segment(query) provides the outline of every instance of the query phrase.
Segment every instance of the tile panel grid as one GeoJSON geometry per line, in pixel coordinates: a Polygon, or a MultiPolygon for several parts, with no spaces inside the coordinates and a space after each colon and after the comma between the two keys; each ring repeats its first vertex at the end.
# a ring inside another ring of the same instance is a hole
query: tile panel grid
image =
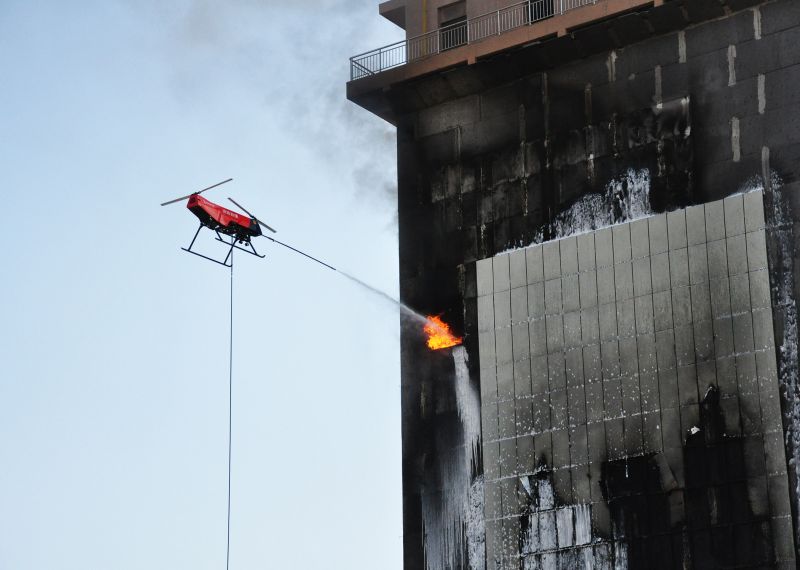
{"type": "Polygon", "coordinates": [[[768,477],[769,493],[784,494],[785,462],[780,441],[781,431],[761,196],[753,194],[663,214],[479,261],[477,265],[481,383],[487,487],[487,519],[497,521],[520,515],[519,476],[532,474],[540,461],[554,470],[553,479],[558,496],[570,502],[593,504],[595,510],[608,512],[598,486],[601,462],[644,453],[664,453],[679,485],[684,485],[683,447],[686,432],[700,423],[700,404],[711,385],[720,389],[727,433],[745,436],[746,455],[765,466],[761,479],[747,480],[752,493],[768,477]]]}

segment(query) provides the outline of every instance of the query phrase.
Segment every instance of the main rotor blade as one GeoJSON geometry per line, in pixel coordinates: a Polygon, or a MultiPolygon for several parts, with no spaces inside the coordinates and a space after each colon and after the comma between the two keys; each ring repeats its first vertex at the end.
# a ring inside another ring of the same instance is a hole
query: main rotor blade
{"type": "Polygon", "coordinates": [[[277,230],[274,229],[265,223],[260,220],[256,218],[254,218],[261,226],[267,229],[273,233],[277,233],[277,230]]]}
{"type": "Polygon", "coordinates": [[[277,231],[268,225],[257,218],[251,213],[241,205],[230,197],[228,197],[229,200],[252,218],[258,223],[265,228],[269,230],[274,233],[277,233],[277,231]]]}
{"type": "Polygon", "coordinates": [[[224,184],[233,180],[230,178],[225,180],[188,195],[165,202],[160,205],[163,206],[175,203],[189,198],[195,194],[199,194],[216,187],[224,184]]]}
{"type": "Polygon", "coordinates": [[[170,205],[171,204],[185,200],[192,196],[192,194],[185,196],[168,201],[160,204],[162,206],[170,205]]]}

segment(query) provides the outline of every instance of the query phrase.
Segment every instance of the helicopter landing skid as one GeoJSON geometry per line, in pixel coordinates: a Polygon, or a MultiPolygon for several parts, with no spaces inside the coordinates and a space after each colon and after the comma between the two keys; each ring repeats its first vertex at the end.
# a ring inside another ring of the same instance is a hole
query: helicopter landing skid
{"type": "Polygon", "coordinates": [[[234,249],[236,249],[257,257],[262,258],[266,257],[257,252],[251,242],[247,241],[243,243],[250,247],[242,247],[236,244],[236,238],[232,236],[230,241],[224,240],[218,231],[214,230],[216,235],[215,240],[229,246],[228,252],[222,261],[205,255],[193,250],[192,248],[198,236],[204,225],[200,224],[188,248],[180,248],[184,251],[226,267],[232,267],[232,254],[234,249]]]}

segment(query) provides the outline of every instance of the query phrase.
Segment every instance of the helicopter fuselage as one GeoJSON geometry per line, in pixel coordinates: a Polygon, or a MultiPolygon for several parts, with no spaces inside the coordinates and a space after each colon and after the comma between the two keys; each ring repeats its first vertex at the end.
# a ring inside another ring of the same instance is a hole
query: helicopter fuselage
{"type": "Polygon", "coordinates": [[[254,237],[262,236],[262,232],[258,222],[253,218],[225,208],[208,200],[197,194],[193,194],[188,198],[187,207],[201,222],[205,226],[220,233],[232,236],[241,242],[249,242],[254,237]]]}

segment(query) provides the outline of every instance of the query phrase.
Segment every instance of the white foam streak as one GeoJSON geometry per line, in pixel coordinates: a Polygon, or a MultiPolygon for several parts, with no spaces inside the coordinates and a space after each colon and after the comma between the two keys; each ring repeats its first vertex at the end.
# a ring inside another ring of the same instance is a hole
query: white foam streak
{"type": "Polygon", "coordinates": [[[453,568],[463,568],[467,570],[485,570],[484,478],[480,476],[472,480],[472,466],[480,444],[480,402],[475,389],[471,386],[468,365],[468,355],[464,346],[457,346],[452,351],[454,366],[456,404],[463,431],[463,445],[456,446],[446,454],[440,454],[442,478],[440,495],[423,495],[422,501],[423,519],[425,530],[424,543],[426,570],[445,570],[453,568]]]}
{"type": "Polygon", "coordinates": [[[536,491],[529,494],[531,511],[527,518],[526,532],[522,537],[521,549],[523,568],[581,568],[587,570],[625,570],[628,566],[627,547],[623,539],[613,540],[593,535],[592,522],[592,504],[577,504],[556,507],[553,500],[554,493],[551,475],[540,472],[536,475],[519,478],[523,487],[536,491]]]}
{"type": "Polygon", "coordinates": [[[620,178],[611,180],[602,194],[587,194],[558,216],[544,229],[539,232],[534,240],[534,244],[541,243],[546,239],[557,239],[583,233],[649,216],[653,214],[649,198],[651,179],[649,170],[645,169],[638,170],[630,169],[620,178]]]}
{"type": "MultiPolygon", "coordinates": [[[[480,443],[481,417],[480,402],[477,393],[470,384],[468,365],[468,355],[464,346],[456,346],[452,351],[455,367],[456,385],[455,383],[457,410],[464,430],[465,440],[472,450],[473,457],[477,455],[478,447],[480,443]]],[[[466,457],[465,469],[469,472],[471,468],[471,457],[466,457]]]]}
{"type": "MultiPolygon", "coordinates": [[[[793,256],[796,236],[793,235],[793,220],[780,192],[781,181],[776,174],[771,173],[772,200],[766,203],[772,207],[766,217],[770,230],[775,239],[778,250],[777,260],[778,266],[770,268],[771,274],[775,276],[773,286],[777,305],[774,309],[776,318],[783,317],[783,338],[780,346],[779,373],[779,383],[786,393],[788,404],[786,413],[789,427],[784,435],[788,451],[788,461],[797,470],[800,465],[800,384],[797,379],[800,368],[798,356],[798,342],[797,307],[794,292],[795,285],[793,256]]],[[[800,475],[795,480],[795,496],[800,504],[800,475]]],[[[800,541],[800,529],[797,529],[796,539],[800,541]]]]}
{"type": "Polygon", "coordinates": [[[575,541],[576,545],[584,545],[590,543],[592,530],[591,525],[591,512],[588,505],[581,504],[575,507],[575,541]]]}

